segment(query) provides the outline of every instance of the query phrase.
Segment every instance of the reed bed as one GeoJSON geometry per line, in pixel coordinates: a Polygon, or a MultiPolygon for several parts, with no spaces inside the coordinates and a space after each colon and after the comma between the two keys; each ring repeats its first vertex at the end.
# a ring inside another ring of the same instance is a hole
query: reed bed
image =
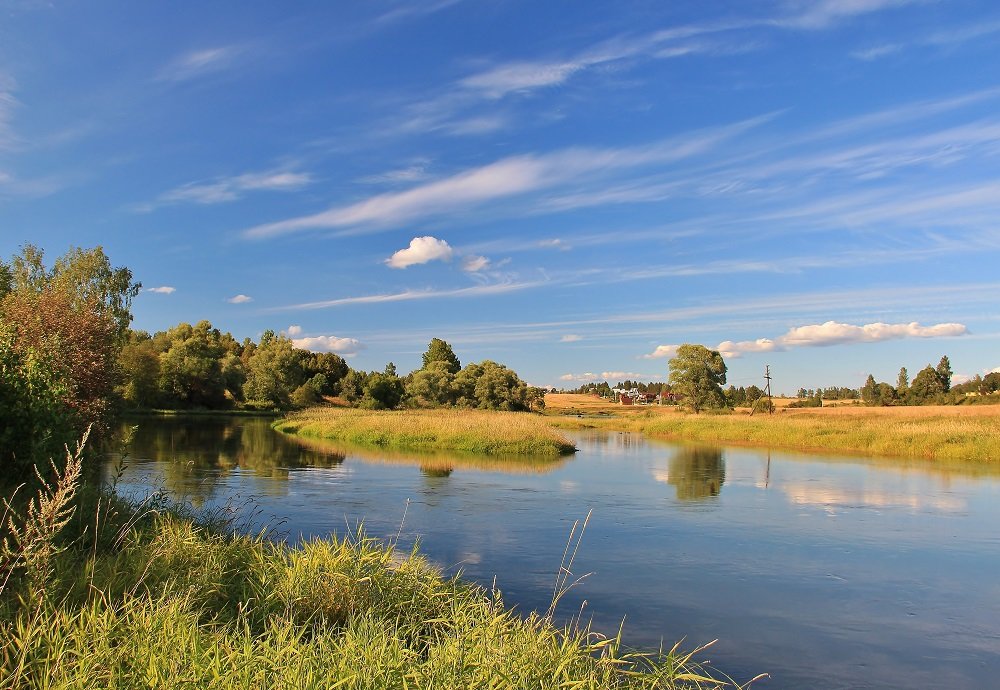
{"type": "Polygon", "coordinates": [[[481,455],[512,456],[534,455],[555,457],[575,452],[575,445],[551,427],[543,418],[533,414],[460,409],[384,411],[332,408],[311,408],[278,421],[272,426],[280,431],[305,437],[337,440],[374,447],[419,450],[450,450],[481,455]]]}
{"type": "Polygon", "coordinates": [[[712,688],[724,685],[696,663],[692,652],[638,653],[624,650],[619,636],[608,638],[577,624],[558,626],[549,614],[518,615],[504,604],[501,593],[443,576],[415,552],[401,559],[390,545],[362,537],[311,541],[293,549],[257,536],[226,535],[169,512],[145,512],[140,517],[116,513],[90,525],[96,543],[59,549],[43,595],[31,591],[29,573],[19,571],[0,588],[0,687],[62,689],[215,688],[343,689],[474,688],[712,688]]]}
{"type": "Polygon", "coordinates": [[[607,419],[553,419],[553,424],[563,428],[582,428],[593,427],[638,432],[661,438],[723,444],[744,445],[826,452],[840,452],[865,455],[983,463],[1000,463],[1000,407],[936,407],[842,408],[787,411],[772,415],[761,414],[695,415],[653,408],[628,417],[607,419]]]}

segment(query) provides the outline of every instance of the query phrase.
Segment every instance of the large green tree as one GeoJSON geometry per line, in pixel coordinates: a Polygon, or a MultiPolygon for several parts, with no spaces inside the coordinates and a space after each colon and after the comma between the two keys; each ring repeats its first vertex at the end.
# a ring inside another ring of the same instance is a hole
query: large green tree
{"type": "MultiPolygon", "coordinates": [[[[51,268],[45,267],[43,250],[31,244],[27,244],[22,247],[21,253],[13,257],[11,264],[6,270],[8,277],[0,277],[0,283],[6,281],[10,292],[30,292],[38,294],[49,291],[61,292],[69,298],[73,307],[79,309],[83,304],[115,321],[117,338],[124,342],[132,319],[131,310],[132,301],[141,290],[141,283],[133,281],[132,271],[124,267],[114,268],[101,246],[90,249],[72,247],[55,261],[51,268]]],[[[0,297],[5,286],[0,285],[0,297]]]]}
{"type": "Polygon", "coordinates": [[[953,373],[948,356],[942,356],[935,370],[941,383],[944,392],[947,393],[951,387],[951,381],[953,373]]]}
{"type": "Polygon", "coordinates": [[[304,383],[304,378],[300,363],[300,357],[287,336],[268,330],[262,336],[260,342],[249,357],[245,359],[246,381],[243,387],[244,396],[247,400],[265,403],[279,407],[289,407],[291,393],[304,383]]]}
{"type": "Polygon", "coordinates": [[[160,355],[160,367],[159,388],[171,405],[185,408],[200,407],[212,409],[228,407],[234,399],[240,399],[243,376],[243,368],[238,357],[226,349],[237,344],[230,338],[226,338],[206,319],[193,326],[184,322],[167,331],[165,337],[170,343],[169,349],[160,355]]]}
{"type": "Polygon", "coordinates": [[[411,404],[420,407],[433,407],[451,405],[456,401],[457,393],[454,383],[455,376],[451,369],[448,361],[430,361],[421,369],[416,371],[411,374],[406,385],[406,392],[411,404]]]}
{"type": "Polygon", "coordinates": [[[422,356],[422,367],[427,368],[432,362],[441,362],[445,363],[449,372],[453,375],[457,374],[461,370],[461,365],[460,361],[454,352],[450,344],[443,340],[438,338],[433,338],[430,342],[426,351],[422,356]]]}
{"type": "Polygon", "coordinates": [[[722,387],[726,382],[727,367],[721,354],[716,350],[710,350],[702,345],[684,344],[678,347],[677,353],[669,362],[669,381],[672,391],[680,395],[682,404],[696,413],[704,409],[721,408],[726,405],[722,387]]]}
{"type": "Polygon", "coordinates": [[[910,387],[910,395],[913,400],[918,403],[924,403],[933,402],[940,394],[946,392],[938,371],[929,364],[925,368],[920,371],[913,380],[910,387]]]}

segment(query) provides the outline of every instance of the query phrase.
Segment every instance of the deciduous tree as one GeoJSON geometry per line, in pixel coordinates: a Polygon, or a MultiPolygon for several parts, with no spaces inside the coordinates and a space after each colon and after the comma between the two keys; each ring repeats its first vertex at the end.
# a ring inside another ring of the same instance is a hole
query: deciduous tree
{"type": "Polygon", "coordinates": [[[681,403],[696,413],[704,409],[726,407],[722,387],[726,382],[727,367],[722,356],[717,350],[710,350],[702,345],[684,344],[679,347],[676,354],[669,362],[669,381],[672,391],[682,396],[681,403]]]}

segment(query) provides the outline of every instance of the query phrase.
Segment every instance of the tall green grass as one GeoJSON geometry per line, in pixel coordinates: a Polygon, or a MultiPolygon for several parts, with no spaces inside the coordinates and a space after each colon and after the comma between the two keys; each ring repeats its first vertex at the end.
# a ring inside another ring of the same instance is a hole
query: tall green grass
{"type": "Polygon", "coordinates": [[[526,413],[473,410],[429,410],[377,411],[335,408],[312,408],[275,422],[274,428],[282,432],[316,438],[336,440],[377,447],[420,450],[448,450],[485,455],[540,455],[556,456],[575,452],[575,445],[549,426],[543,418],[526,413]]]}
{"type": "MultiPolygon", "coordinates": [[[[0,688],[219,688],[353,689],[468,688],[704,688],[725,685],[696,663],[693,652],[638,653],[624,650],[619,636],[607,637],[579,624],[557,625],[551,612],[519,615],[505,605],[499,590],[482,588],[442,574],[416,552],[401,555],[389,544],[361,536],[310,541],[294,548],[270,541],[265,534],[240,535],[222,523],[207,527],[169,510],[128,510],[112,497],[99,496],[86,530],[61,520],[64,535],[27,527],[33,516],[13,507],[10,522],[20,534],[36,533],[53,546],[45,572],[32,572],[35,565],[22,557],[7,563],[9,577],[0,587],[0,688]]],[[[54,496],[76,480],[62,473],[45,495],[54,496]]],[[[564,561],[553,602],[567,586],[570,565],[564,561]]]]}

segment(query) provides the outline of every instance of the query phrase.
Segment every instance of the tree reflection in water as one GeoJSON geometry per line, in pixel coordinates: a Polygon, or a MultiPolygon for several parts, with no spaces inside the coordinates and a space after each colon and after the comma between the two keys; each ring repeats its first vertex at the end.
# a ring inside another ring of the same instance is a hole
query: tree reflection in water
{"type": "Polygon", "coordinates": [[[668,483],[676,487],[676,496],[678,500],[694,501],[717,497],[725,480],[725,462],[722,450],[718,448],[692,446],[679,448],[669,462],[669,474],[668,483]]]}
{"type": "Polygon", "coordinates": [[[121,426],[122,434],[131,426],[137,427],[128,451],[131,463],[151,460],[166,461],[163,471],[164,488],[198,507],[211,498],[216,484],[211,477],[222,478],[237,470],[277,479],[287,479],[289,470],[306,467],[328,468],[341,464],[345,458],[343,454],[327,450],[301,446],[271,429],[269,419],[229,417],[190,417],[176,416],[131,420],[121,426]]]}

